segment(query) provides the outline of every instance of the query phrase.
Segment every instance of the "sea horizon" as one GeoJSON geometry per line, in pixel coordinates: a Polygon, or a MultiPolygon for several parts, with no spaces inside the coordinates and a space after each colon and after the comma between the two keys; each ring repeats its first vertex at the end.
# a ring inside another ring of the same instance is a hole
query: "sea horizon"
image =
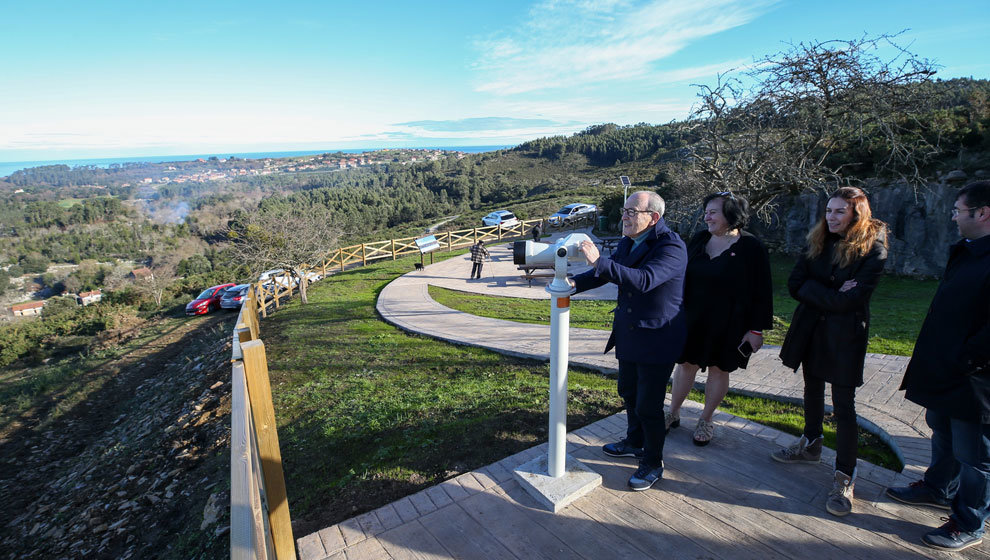
{"type": "Polygon", "coordinates": [[[342,149],[283,151],[249,152],[220,152],[204,154],[136,156],[100,158],[60,159],[24,161],[0,161],[0,178],[7,177],[18,170],[51,165],[67,165],[71,167],[88,166],[108,167],[113,164],[134,163],[160,163],[193,161],[199,159],[207,159],[211,157],[224,158],[235,157],[245,159],[258,159],[292,157],[340,152],[353,154],[393,149],[432,150],[436,149],[469,153],[479,153],[515,147],[511,145],[487,145],[485,146],[442,146],[342,149]]]}

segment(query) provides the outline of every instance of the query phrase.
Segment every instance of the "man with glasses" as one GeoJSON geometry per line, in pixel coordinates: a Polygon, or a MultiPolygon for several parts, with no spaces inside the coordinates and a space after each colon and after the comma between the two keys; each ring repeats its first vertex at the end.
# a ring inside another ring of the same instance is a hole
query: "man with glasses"
{"type": "Polygon", "coordinates": [[[605,352],[615,347],[619,367],[618,392],[623,399],[627,413],[627,434],[625,439],[603,446],[604,453],[616,457],[635,457],[640,460],[639,467],[629,480],[629,486],[636,491],[646,490],[662,477],[663,467],[662,456],[665,434],[663,407],[666,388],[676,359],[680,356],[686,338],[686,326],[682,308],[683,283],[687,261],[686,247],[680,237],[666,226],[662,218],[665,207],[663,199],[654,192],[640,191],[629,196],[622,210],[622,238],[610,257],[602,256],[594,243],[585,240],[580,249],[593,268],[573,278],[577,293],[611,282],[617,285],[618,292],[612,330],[605,352]]]}
{"type": "Polygon", "coordinates": [[[960,550],[980,544],[983,540],[984,523],[990,516],[990,180],[968,184],[959,191],[951,214],[963,239],[951,247],[948,263],[923,325],[901,386],[907,399],[926,408],[926,421],[931,429],[931,462],[922,479],[904,487],[887,488],[887,496],[904,503],[930,506],[952,511],[948,522],[923,536],[922,541],[931,547],[944,550],[960,550]]]}

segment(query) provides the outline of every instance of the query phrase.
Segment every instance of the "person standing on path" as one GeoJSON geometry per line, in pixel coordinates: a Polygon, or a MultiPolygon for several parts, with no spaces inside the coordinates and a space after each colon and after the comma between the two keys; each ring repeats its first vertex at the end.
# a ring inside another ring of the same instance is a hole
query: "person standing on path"
{"type": "Polygon", "coordinates": [[[887,488],[886,494],[897,501],[915,505],[927,505],[951,510],[947,523],[923,536],[922,541],[935,549],[962,550],[983,542],[984,524],[990,515],[990,181],[978,181],[965,186],[959,191],[951,214],[963,239],[951,247],[946,268],[923,324],[901,385],[907,399],[926,408],[926,421],[931,430],[931,462],[922,479],[904,487],[887,488]]]}
{"type": "Polygon", "coordinates": [[[685,348],[672,377],[671,406],[665,417],[665,430],[680,426],[680,407],[694,384],[697,371],[707,369],[704,407],[693,435],[693,442],[701,447],[710,443],[714,436],[713,414],[724,398],[729,388],[729,373],[739,368],[747,368],[749,356],[763,346],[763,330],[773,327],[772,285],[768,252],[757,238],[743,229],[749,217],[749,205],[745,199],[730,192],[720,192],[706,197],[703,206],[707,229],[696,234],[688,245],[688,263],[685,283],[684,306],[688,333],[685,348]]]}
{"type": "Polygon", "coordinates": [[[534,242],[540,242],[542,234],[542,220],[541,222],[536,223],[532,229],[531,233],[534,242]]]}
{"type": "Polygon", "coordinates": [[[593,268],[572,278],[577,293],[612,282],[618,286],[618,293],[611,335],[604,352],[614,347],[618,364],[618,392],[624,401],[628,421],[626,439],[603,446],[603,452],[612,457],[639,457],[639,466],[628,482],[631,489],[637,491],[647,490],[663,476],[662,453],[665,439],[663,404],[667,385],[675,362],[682,352],[686,333],[682,304],[683,282],[687,260],[686,248],[681,238],[667,227],[662,218],[665,208],[664,200],[655,192],[641,191],[630,195],[621,211],[623,237],[611,257],[601,256],[596,245],[590,241],[583,242],[580,249],[593,268]]]}
{"type": "Polygon", "coordinates": [[[479,240],[470,248],[472,266],[471,279],[476,278],[480,279],[484,261],[491,256],[485,246],[484,240],[479,240]]]}
{"type": "Polygon", "coordinates": [[[829,198],[823,216],[807,236],[808,246],[789,277],[788,288],[791,296],[799,302],[780,352],[782,363],[796,371],[799,366],[803,369],[805,423],[803,435],[794,445],[770,453],[773,460],[785,463],[818,463],[822,452],[825,382],[831,383],[837,438],[835,468],[832,488],[826,500],[826,510],[833,515],[842,516],[851,513],[856,470],[858,432],[854,401],[856,388],[862,385],[870,316],[869,301],[882,273],[887,256],[886,224],[873,218],[867,197],[860,188],[842,187],[829,198]]]}

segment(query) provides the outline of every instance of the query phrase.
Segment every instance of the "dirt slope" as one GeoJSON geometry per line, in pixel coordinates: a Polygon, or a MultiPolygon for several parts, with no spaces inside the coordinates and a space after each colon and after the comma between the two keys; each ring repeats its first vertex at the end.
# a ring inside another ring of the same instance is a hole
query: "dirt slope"
{"type": "Polygon", "coordinates": [[[164,335],[115,360],[80,375],[101,386],[86,399],[49,422],[41,418],[26,418],[0,435],[0,537],[0,558],[211,558],[228,556],[229,488],[230,333],[234,316],[229,314],[218,314],[182,321],[164,335]]]}

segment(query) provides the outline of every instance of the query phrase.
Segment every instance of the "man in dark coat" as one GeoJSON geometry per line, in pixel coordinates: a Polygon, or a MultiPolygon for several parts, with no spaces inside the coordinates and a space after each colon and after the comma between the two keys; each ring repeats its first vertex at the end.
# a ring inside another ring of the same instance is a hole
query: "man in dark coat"
{"type": "Polygon", "coordinates": [[[958,195],[951,213],[963,240],[952,246],[946,269],[924,322],[901,386],[907,399],[926,407],[926,421],[931,429],[931,463],[923,479],[905,487],[887,488],[887,495],[901,502],[951,509],[950,521],[923,536],[923,542],[936,549],[959,550],[982,543],[985,522],[990,516],[990,181],[980,181],[965,186],[958,195]]]}
{"type": "Polygon", "coordinates": [[[663,406],[666,388],[675,362],[682,351],[686,336],[686,326],[682,307],[683,283],[687,261],[686,247],[680,237],[666,226],[663,220],[664,201],[656,192],[640,191],[629,196],[622,211],[623,237],[611,257],[602,257],[594,243],[586,240],[580,248],[594,268],[573,278],[578,293],[611,282],[618,286],[617,306],[614,311],[613,328],[604,352],[615,348],[619,366],[618,391],[624,401],[628,417],[627,437],[619,442],[605,445],[602,451],[611,456],[640,458],[640,466],[628,481],[633,490],[646,490],[661,478],[663,470],[662,453],[665,436],[663,406]]]}

